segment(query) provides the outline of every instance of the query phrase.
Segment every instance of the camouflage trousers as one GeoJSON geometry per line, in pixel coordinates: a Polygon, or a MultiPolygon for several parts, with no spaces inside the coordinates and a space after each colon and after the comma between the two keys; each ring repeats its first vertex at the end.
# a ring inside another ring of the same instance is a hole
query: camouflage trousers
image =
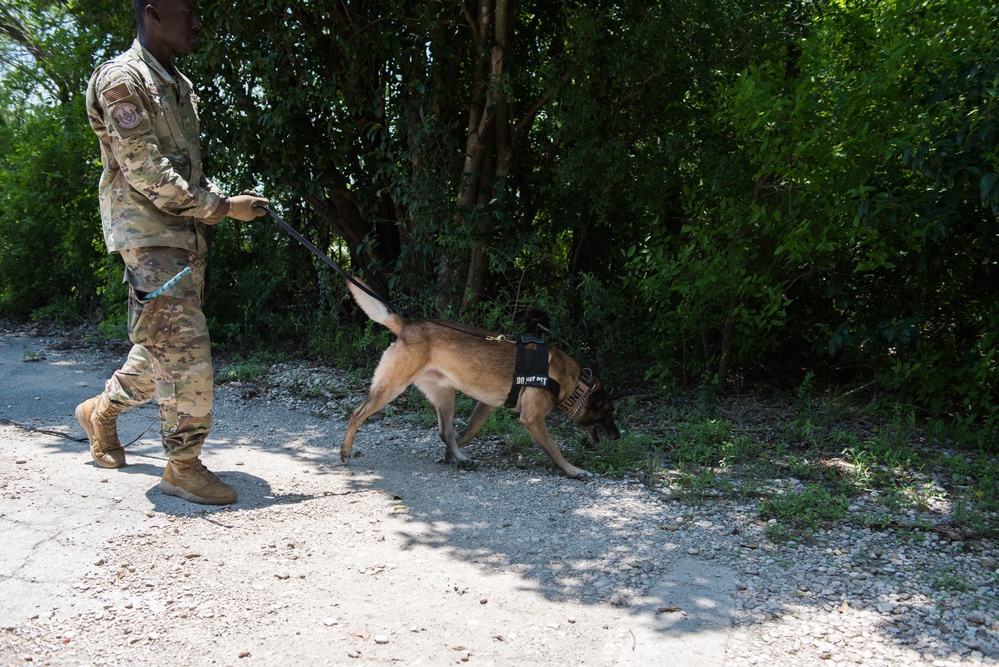
{"type": "Polygon", "coordinates": [[[212,423],[213,374],[210,341],[202,305],[205,270],[205,256],[177,248],[149,247],[122,250],[121,255],[125,265],[125,280],[129,285],[128,333],[133,346],[125,363],[106,383],[106,390],[112,401],[131,408],[155,398],[158,405],[163,445],[167,458],[186,459],[198,457],[212,423]],[[160,288],[185,268],[190,266],[191,272],[162,294],[149,299],[148,295],[160,288]]]}

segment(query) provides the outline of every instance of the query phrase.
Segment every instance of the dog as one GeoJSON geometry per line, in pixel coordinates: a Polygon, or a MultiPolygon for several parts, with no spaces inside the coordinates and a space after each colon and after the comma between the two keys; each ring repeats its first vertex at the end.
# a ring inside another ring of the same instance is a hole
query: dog
{"type": "Polygon", "coordinates": [[[566,461],[547,428],[544,417],[557,406],[576,424],[585,428],[594,443],[620,438],[613,416],[613,403],[599,379],[564,352],[551,345],[548,356],[548,378],[557,382],[557,397],[549,388],[524,385],[516,396],[512,391],[518,349],[511,339],[474,327],[452,322],[433,320],[408,320],[393,312],[362,283],[347,282],[354,299],[369,318],[389,329],[397,338],[384,352],[374,373],[367,398],[351,415],[341,447],[341,461],[346,464],[350,461],[357,431],[366,418],[380,410],[413,384],[424,393],[436,410],[440,437],[445,446],[445,461],[455,461],[458,468],[471,469],[477,464],[460,450],[475,437],[490,414],[509,399],[517,401],[511,408],[519,413],[519,421],[556,467],[570,478],[584,478],[592,475],[566,461]],[[456,390],[478,401],[466,428],[456,437],[454,426],[456,390]]]}

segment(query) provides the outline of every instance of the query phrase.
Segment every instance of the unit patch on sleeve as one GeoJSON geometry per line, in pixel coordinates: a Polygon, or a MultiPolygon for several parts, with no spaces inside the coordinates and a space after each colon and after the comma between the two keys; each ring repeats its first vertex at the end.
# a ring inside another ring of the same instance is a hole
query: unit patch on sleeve
{"type": "Polygon", "coordinates": [[[111,113],[112,117],[119,128],[125,130],[134,129],[142,122],[142,116],[135,105],[129,102],[125,102],[116,106],[111,113]]]}

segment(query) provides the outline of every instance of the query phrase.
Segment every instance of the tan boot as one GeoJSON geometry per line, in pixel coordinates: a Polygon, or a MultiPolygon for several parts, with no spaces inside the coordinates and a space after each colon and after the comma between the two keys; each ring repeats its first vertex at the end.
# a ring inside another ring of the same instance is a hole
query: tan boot
{"type": "Polygon", "coordinates": [[[93,459],[99,466],[111,469],[120,468],[126,465],[125,452],[119,440],[116,427],[117,417],[126,408],[110,401],[107,394],[103,393],[78,405],[75,411],[76,418],[87,434],[93,459]]]}
{"type": "Polygon", "coordinates": [[[194,503],[217,505],[231,504],[237,500],[237,493],[232,487],[222,482],[204,466],[200,459],[169,459],[159,486],[163,493],[179,497],[194,503]]]}

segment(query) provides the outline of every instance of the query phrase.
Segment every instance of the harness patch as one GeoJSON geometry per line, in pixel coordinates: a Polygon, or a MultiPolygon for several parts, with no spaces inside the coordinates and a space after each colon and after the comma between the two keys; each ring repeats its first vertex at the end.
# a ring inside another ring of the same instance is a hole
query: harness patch
{"type": "Polygon", "coordinates": [[[558,382],[548,376],[549,358],[548,345],[542,340],[531,337],[518,337],[516,344],[516,358],[513,382],[505,404],[509,409],[516,406],[520,391],[524,387],[539,387],[548,389],[557,398],[560,388],[558,382]]]}

